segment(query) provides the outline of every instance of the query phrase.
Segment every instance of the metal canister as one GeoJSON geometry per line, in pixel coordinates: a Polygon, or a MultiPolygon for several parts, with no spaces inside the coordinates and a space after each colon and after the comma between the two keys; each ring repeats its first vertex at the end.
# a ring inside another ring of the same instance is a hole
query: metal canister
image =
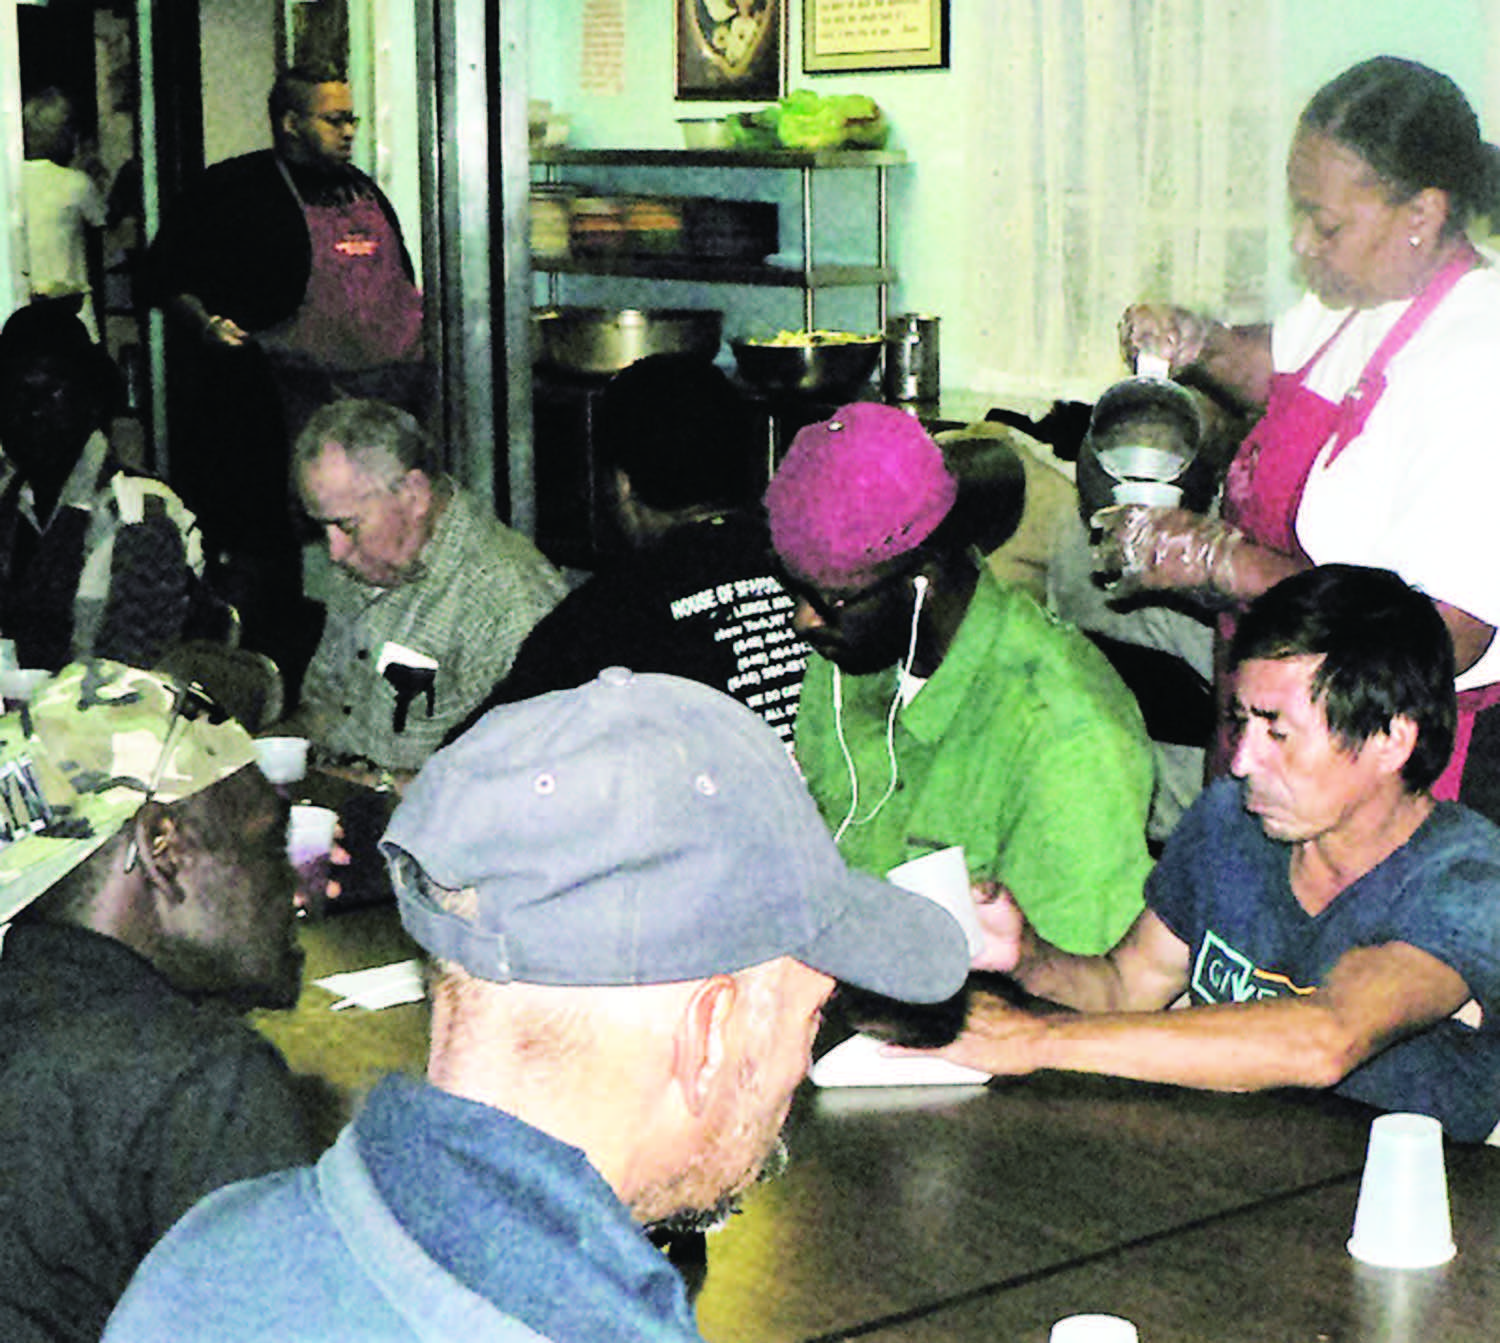
{"type": "Polygon", "coordinates": [[[939,320],[936,316],[909,313],[889,317],[885,328],[882,376],[882,390],[886,402],[936,402],[940,395],[939,320]]]}

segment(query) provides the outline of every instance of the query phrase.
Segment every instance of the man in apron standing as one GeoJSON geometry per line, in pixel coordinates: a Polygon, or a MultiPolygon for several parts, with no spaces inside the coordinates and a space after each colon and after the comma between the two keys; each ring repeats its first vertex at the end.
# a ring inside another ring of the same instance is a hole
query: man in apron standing
{"type": "Polygon", "coordinates": [[[350,162],[358,119],[348,82],[333,68],[292,67],[276,78],[267,103],[274,146],[215,164],[168,213],[151,249],[149,275],[154,297],[174,320],[172,363],[173,478],[194,505],[245,624],[245,642],[272,654],[294,678],[307,651],[292,632],[300,596],[300,556],[288,482],[289,445],[315,408],[346,395],[384,400],[425,419],[433,379],[423,351],[422,298],[393,207],[374,181],[350,162]]]}

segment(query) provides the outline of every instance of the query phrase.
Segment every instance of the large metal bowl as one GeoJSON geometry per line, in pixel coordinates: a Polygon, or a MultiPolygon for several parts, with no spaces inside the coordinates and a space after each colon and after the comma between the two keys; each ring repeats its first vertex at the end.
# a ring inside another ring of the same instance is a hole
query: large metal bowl
{"type": "Polygon", "coordinates": [[[692,353],[712,360],[717,354],[722,339],[723,311],[702,309],[631,309],[557,307],[534,310],[533,321],[539,361],[572,373],[610,375],[649,355],[664,353],[692,353]]]}
{"type": "Polygon", "coordinates": [[[745,381],[762,390],[776,392],[793,392],[835,399],[853,394],[870,380],[878,364],[882,345],[880,336],[861,339],[803,344],[774,344],[745,340],[731,341],[739,373],[745,381]]]}

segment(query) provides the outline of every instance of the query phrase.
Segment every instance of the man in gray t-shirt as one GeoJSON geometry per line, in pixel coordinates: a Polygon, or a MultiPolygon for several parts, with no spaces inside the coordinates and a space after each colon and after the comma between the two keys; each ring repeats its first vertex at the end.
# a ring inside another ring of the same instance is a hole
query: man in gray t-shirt
{"type": "Polygon", "coordinates": [[[1455,803],[1436,803],[1429,791],[1450,757],[1456,718],[1451,640],[1431,601],[1388,571],[1333,565],[1304,571],[1271,588],[1242,615],[1229,653],[1238,736],[1230,781],[1209,789],[1180,822],[1148,887],[1146,909],[1120,944],[1105,957],[1069,957],[1039,941],[1001,892],[982,910],[990,942],[977,964],[1012,973],[1030,992],[1082,1010],[1076,1015],[1034,1015],[989,996],[977,997],[964,1033],[944,1054],[1000,1074],[1054,1068],[1213,1089],[1328,1088],[1383,1108],[1433,1114],[1456,1140],[1483,1141],[1500,1116],[1500,904],[1500,830],[1455,803]],[[1188,1011],[1160,1011],[1187,992],[1188,1011]]]}

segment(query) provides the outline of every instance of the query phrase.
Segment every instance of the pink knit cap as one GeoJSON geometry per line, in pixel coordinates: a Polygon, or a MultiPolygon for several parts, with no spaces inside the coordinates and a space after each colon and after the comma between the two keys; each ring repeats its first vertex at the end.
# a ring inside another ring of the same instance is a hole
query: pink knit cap
{"type": "Polygon", "coordinates": [[[915,418],[898,409],[870,401],[841,406],[829,420],[802,428],[770,483],[765,499],[773,546],[785,565],[817,586],[832,589],[859,587],[871,580],[875,567],[920,545],[946,516],[957,497],[957,483],[945,465],[941,451],[915,418]]]}

